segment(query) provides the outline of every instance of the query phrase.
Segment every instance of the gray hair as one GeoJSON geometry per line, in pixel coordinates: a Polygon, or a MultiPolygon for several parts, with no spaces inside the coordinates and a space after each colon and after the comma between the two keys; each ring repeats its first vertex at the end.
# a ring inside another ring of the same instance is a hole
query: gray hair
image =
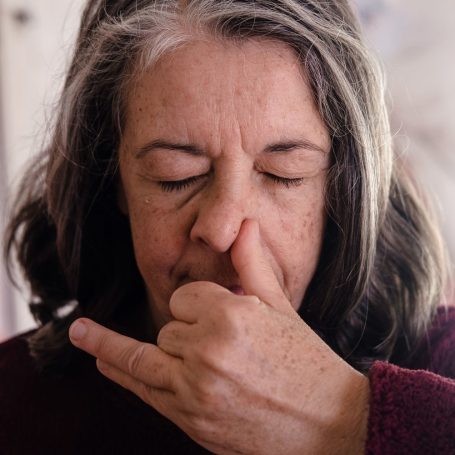
{"type": "MultiPolygon", "coordinates": [[[[92,0],[87,4],[74,57],[62,95],[53,139],[43,158],[47,163],[46,188],[39,188],[22,207],[38,199],[55,232],[47,248],[55,250],[56,263],[69,299],[78,299],[83,314],[105,322],[113,319],[129,291],[115,293],[107,280],[94,284],[85,278],[84,269],[95,270],[110,260],[109,241],[118,242],[121,235],[129,235],[126,230],[107,239],[99,233],[100,227],[114,216],[114,197],[118,160],[117,151],[125,121],[125,100],[135,78],[153,65],[163,56],[196,39],[228,40],[238,42],[256,37],[282,41],[294,50],[311,84],[316,102],[332,137],[332,162],[326,189],[328,224],[320,261],[299,313],[339,353],[359,369],[367,369],[375,358],[406,360],[427,326],[440,297],[444,273],[441,243],[436,229],[426,215],[418,197],[394,165],[390,130],[384,98],[385,86],[381,69],[362,42],[356,19],[347,0],[154,0],[118,1],[92,0]],[[85,251],[87,239],[104,241],[103,255],[89,261],[85,251]],[[96,215],[96,207],[102,209],[103,217],[96,215]]],[[[111,260],[117,267],[110,276],[118,276],[125,289],[141,282],[131,253],[126,246],[124,254],[134,273],[129,283],[117,257],[111,260]]],[[[44,309],[47,301],[58,302],[43,292],[44,281],[33,276],[30,260],[23,256],[22,264],[44,309]]],[[[32,343],[36,353],[49,352],[50,340],[56,345],[56,335],[42,329],[32,343]]],[[[28,223],[24,215],[13,220],[10,241],[11,246],[20,224],[28,223]]],[[[31,242],[29,235],[17,249],[31,242]]],[[[55,328],[55,318],[49,317],[49,323],[55,328]]]]}

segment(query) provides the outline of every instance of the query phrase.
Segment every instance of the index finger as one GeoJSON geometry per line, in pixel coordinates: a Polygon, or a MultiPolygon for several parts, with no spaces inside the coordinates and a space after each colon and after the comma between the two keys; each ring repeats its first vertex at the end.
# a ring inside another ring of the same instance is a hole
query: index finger
{"type": "Polygon", "coordinates": [[[69,329],[70,340],[75,346],[128,374],[138,380],[153,387],[174,392],[175,388],[176,369],[181,360],[166,353],[156,346],[151,344],[141,342],[113,331],[86,318],[82,318],[75,321],[69,329]]]}
{"type": "Polygon", "coordinates": [[[279,282],[277,277],[274,272],[271,265],[265,255],[261,242],[258,222],[254,220],[245,220],[242,224],[238,235],[231,249],[231,257],[233,265],[239,276],[241,284],[246,294],[257,296],[260,300],[276,309],[294,313],[292,306],[279,282]]]}

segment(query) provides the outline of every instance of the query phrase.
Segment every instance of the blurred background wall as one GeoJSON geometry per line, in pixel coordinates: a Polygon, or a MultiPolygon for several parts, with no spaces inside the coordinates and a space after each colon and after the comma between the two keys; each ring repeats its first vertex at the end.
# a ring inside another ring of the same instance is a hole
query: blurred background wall
{"type": "MultiPolygon", "coordinates": [[[[397,146],[410,167],[414,170],[417,180],[430,191],[439,204],[443,229],[451,256],[455,258],[455,215],[453,198],[455,194],[455,92],[453,85],[455,78],[455,0],[441,0],[432,3],[425,0],[355,0],[369,44],[382,59],[387,73],[392,124],[397,146]]],[[[66,68],[84,0],[0,0],[0,229],[3,228],[6,211],[23,170],[25,162],[39,150],[46,133],[46,122],[62,83],[62,77],[66,68]]],[[[0,269],[0,339],[35,326],[27,310],[28,289],[24,286],[18,291],[13,289],[6,277],[2,263],[0,269]]]]}
{"type": "MultiPolygon", "coordinates": [[[[3,234],[5,215],[27,160],[39,150],[45,137],[46,123],[52,111],[52,107],[63,81],[63,75],[68,62],[84,0],[0,0],[0,229],[3,234]]],[[[6,277],[3,261],[0,262],[0,340],[20,331],[33,327],[34,323],[29,314],[26,303],[29,297],[28,289],[22,285],[20,290],[15,290],[6,277]]]]}
{"type": "Polygon", "coordinates": [[[384,63],[388,82],[390,111],[396,146],[422,186],[427,190],[439,206],[442,227],[452,260],[455,256],[455,91],[455,0],[438,0],[434,2],[423,0],[356,0],[364,26],[367,39],[384,63]]]}

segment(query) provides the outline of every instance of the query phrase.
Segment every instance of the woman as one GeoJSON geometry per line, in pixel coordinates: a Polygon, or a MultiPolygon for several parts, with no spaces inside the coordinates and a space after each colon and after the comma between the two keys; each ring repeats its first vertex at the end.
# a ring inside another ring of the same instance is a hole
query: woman
{"type": "Polygon", "coordinates": [[[218,453],[447,453],[454,449],[455,366],[450,349],[455,345],[455,313],[440,307],[445,272],[440,238],[415,191],[399,170],[393,156],[380,71],[363,46],[355,19],[347,1],[213,1],[88,1],[78,41],[61,99],[52,141],[25,178],[18,207],[10,226],[6,252],[16,251],[35,298],[31,308],[42,326],[36,331],[2,345],[0,443],[12,453],[31,450],[93,453],[200,453],[206,450],[218,453]],[[65,316],[66,305],[75,300],[78,304],[65,316]]]}

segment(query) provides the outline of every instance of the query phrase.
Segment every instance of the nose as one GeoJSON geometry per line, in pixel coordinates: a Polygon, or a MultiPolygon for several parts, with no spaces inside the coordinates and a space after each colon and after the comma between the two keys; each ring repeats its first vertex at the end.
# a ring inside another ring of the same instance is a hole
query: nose
{"type": "Polygon", "coordinates": [[[214,252],[221,253],[227,252],[231,247],[238,235],[242,222],[248,218],[256,218],[256,212],[255,193],[252,185],[248,182],[242,180],[238,175],[237,178],[231,179],[225,178],[218,182],[214,182],[200,200],[196,217],[190,233],[190,237],[193,242],[201,242],[209,246],[214,252]]]}

